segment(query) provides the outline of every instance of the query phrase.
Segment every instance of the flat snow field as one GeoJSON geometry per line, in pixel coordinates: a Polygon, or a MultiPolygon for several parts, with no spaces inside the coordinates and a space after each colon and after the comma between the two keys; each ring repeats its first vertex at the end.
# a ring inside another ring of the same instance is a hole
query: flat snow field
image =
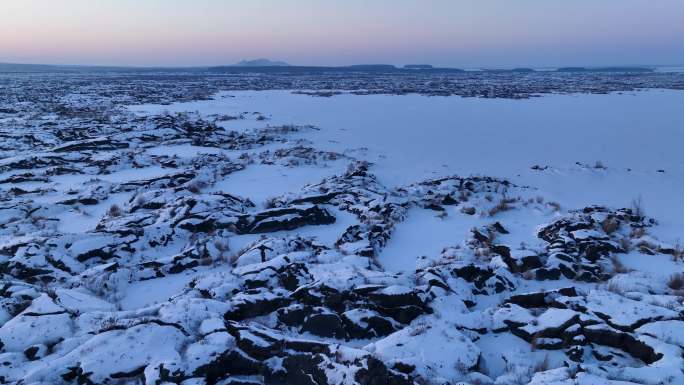
{"type": "Polygon", "coordinates": [[[660,239],[674,243],[683,236],[684,222],[684,154],[681,150],[684,140],[684,92],[672,90],[646,90],[637,92],[605,94],[555,95],[520,100],[422,96],[418,95],[339,95],[332,97],[315,97],[284,91],[255,91],[221,92],[211,100],[172,104],[130,106],[131,111],[143,114],[170,112],[197,112],[206,116],[262,113],[268,120],[240,120],[230,123],[231,129],[245,129],[286,124],[312,124],[321,130],[301,134],[317,148],[344,153],[374,163],[373,171],[385,185],[399,186],[430,178],[457,174],[462,176],[483,175],[506,178],[517,184],[537,188],[546,199],[559,202],[566,208],[579,208],[593,204],[629,208],[633,200],[640,200],[648,215],[658,219],[660,239]]]}

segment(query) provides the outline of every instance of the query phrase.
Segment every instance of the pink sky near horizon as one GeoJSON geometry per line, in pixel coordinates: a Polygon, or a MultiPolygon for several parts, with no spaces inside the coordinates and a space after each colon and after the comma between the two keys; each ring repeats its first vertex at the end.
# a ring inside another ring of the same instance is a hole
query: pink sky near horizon
{"type": "Polygon", "coordinates": [[[684,0],[577,0],[571,1],[527,0],[345,0],[254,0],[248,1],[222,0],[6,0],[0,3],[0,62],[19,62],[65,64],[135,65],[207,65],[230,64],[243,59],[266,57],[304,65],[329,65],[363,63],[426,63],[461,67],[486,66],[616,65],[621,64],[684,64],[684,0]]]}

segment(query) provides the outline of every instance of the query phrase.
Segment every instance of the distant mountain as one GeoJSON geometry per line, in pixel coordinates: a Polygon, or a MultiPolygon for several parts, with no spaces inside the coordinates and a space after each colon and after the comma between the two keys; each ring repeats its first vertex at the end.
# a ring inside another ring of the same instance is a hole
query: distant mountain
{"type": "Polygon", "coordinates": [[[408,64],[403,67],[406,69],[433,69],[434,67],[434,66],[427,64],[408,64]]]}
{"type": "Polygon", "coordinates": [[[139,67],[117,66],[100,66],[78,65],[61,65],[39,64],[0,63],[0,73],[181,73],[195,73],[207,71],[209,67],[139,67]]]}
{"type": "Polygon", "coordinates": [[[517,73],[526,73],[535,72],[535,70],[531,68],[519,67],[518,68],[508,69],[483,69],[482,71],[486,72],[499,73],[508,73],[512,72],[517,73]]]}
{"type": "Polygon", "coordinates": [[[225,73],[272,73],[305,74],[310,75],[317,74],[342,73],[350,73],[357,72],[383,74],[386,73],[414,73],[418,71],[429,73],[450,73],[463,72],[463,69],[449,68],[399,68],[393,65],[385,64],[361,64],[355,65],[334,67],[324,66],[264,66],[260,65],[256,66],[240,66],[236,65],[211,67],[207,70],[210,72],[225,73]]]}
{"type": "Polygon", "coordinates": [[[397,69],[394,65],[386,64],[357,64],[355,65],[351,65],[347,67],[347,68],[355,70],[375,70],[373,71],[382,70],[387,70],[392,71],[397,69]]]}
{"type": "Polygon", "coordinates": [[[7,63],[6,63],[0,63],[0,72],[45,72],[66,71],[73,70],[74,67],[52,65],[34,64],[7,63]]]}
{"type": "Polygon", "coordinates": [[[287,63],[282,61],[273,61],[268,59],[260,58],[262,59],[248,60],[244,60],[234,65],[236,66],[243,67],[262,67],[283,66],[291,66],[287,63]]]}

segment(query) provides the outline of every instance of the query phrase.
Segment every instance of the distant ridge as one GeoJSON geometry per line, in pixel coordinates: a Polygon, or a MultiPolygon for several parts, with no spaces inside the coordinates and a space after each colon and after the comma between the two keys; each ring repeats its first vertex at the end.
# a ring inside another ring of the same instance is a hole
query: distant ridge
{"type": "Polygon", "coordinates": [[[411,73],[419,72],[432,73],[457,73],[464,72],[464,70],[455,68],[438,68],[434,67],[410,68],[401,68],[388,64],[358,64],[360,65],[340,66],[223,66],[211,67],[207,70],[211,72],[222,73],[274,73],[301,74],[343,73],[363,72],[364,73],[411,73]]]}
{"type": "Polygon", "coordinates": [[[42,64],[1,63],[0,64],[0,73],[198,73],[207,71],[209,67],[151,67],[113,66],[79,65],[64,65],[42,64]]]}
{"type": "Polygon", "coordinates": [[[398,68],[393,65],[387,64],[358,64],[354,65],[351,65],[347,67],[354,70],[356,70],[387,71],[392,71],[397,69],[398,68]]]}
{"type": "MultiPolygon", "coordinates": [[[[415,65],[407,65],[403,67],[397,67],[393,65],[385,64],[360,64],[362,65],[339,66],[224,66],[210,67],[207,71],[221,73],[276,73],[299,74],[342,73],[358,72],[369,73],[414,73],[418,72],[425,73],[453,73],[466,72],[462,69],[454,68],[441,68],[423,64],[415,65]]],[[[593,72],[614,73],[647,73],[654,72],[654,68],[644,67],[622,67],[617,66],[613,67],[561,67],[549,72],[569,72],[567,73],[584,72],[589,73],[593,72]]],[[[519,67],[510,69],[482,69],[481,72],[496,73],[534,73],[539,72],[532,68],[519,67]]]]}
{"type": "Polygon", "coordinates": [[[654,72],[654,68],[642,67],[621,67],[617,66],[615,67],[561,67],[557,69],[557,72],[632,72],[654,72]]]}
{"type": "Polygon", "coordinates": [[[503,73],[508,72],[523,73],[527,73],[536,72],[536,70],[531,68],[530,68],[518,67],[520,68],[506,69],[484,69],[481,71],[488,72],[493,72],[497,73],[499,72],[503,73]]]}
{"type": "Polygon", "coordinates": [[[282,61],[274,61],[263,58],[258,59],[250,60],[244,60],[239,62],[235,64],[235,66],[242,67],[261,67],[284,66],[291,66],[287,63],[282,61]]]}
{"type": "Polygon", "coordinates": [[[0,63],[0,72],[59,72],[76,71],[80,67],[74,66],[62,66],[58,65],[36,64],[3,63],[0,63]]]}
{"type": "MultiPolygon", "coordinates": [[[[146,67],[124,66],[59,65],[43,64],[0,63],[0,73],[143,73],[147,74],[158,73],[231,73],[235,74],[246,73],[261,73],[308,74],[312,75],[328,73],[351,73],[356,72],[373,74],[394,73],[455,73],[466,72],[462,69],[454,68],[434,67],[427,64],[411,64],[400,67],[388,64],[365,64],[345,66],[294,66],[281,61],[272,61],[268,59],[245,60],[235,64],[209,67],[204,66],[186,67],[168,67],[152,66],[146,67]]],[[[589,73],[593,72],[614,73],[648,73],[655,72],[658,66],[614,66],[610,67],[561,67],[542,71],[544,72],[589,73]]],[[[532,73],[541,71],[532,68],[488,69],[475,70],[475,72],[526,73],[532,73]]]]}

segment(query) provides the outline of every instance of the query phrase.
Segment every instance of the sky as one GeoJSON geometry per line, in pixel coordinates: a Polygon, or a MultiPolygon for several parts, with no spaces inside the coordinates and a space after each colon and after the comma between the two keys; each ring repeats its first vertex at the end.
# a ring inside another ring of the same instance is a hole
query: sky
{"type": "Polygon", "coordinates": [[[296,65],[340,65],[382,63],[393,64],[429,64],[462,68],[533,67],[584,65],[640,65],[644,64],[683,65],[684,58],[684,0],[242,0],[1,0],[0,5],[0,62],[93,65],[170,66],[197,66],[231,64],[244,59],[265,58],[284,61],[296,65]]]}

